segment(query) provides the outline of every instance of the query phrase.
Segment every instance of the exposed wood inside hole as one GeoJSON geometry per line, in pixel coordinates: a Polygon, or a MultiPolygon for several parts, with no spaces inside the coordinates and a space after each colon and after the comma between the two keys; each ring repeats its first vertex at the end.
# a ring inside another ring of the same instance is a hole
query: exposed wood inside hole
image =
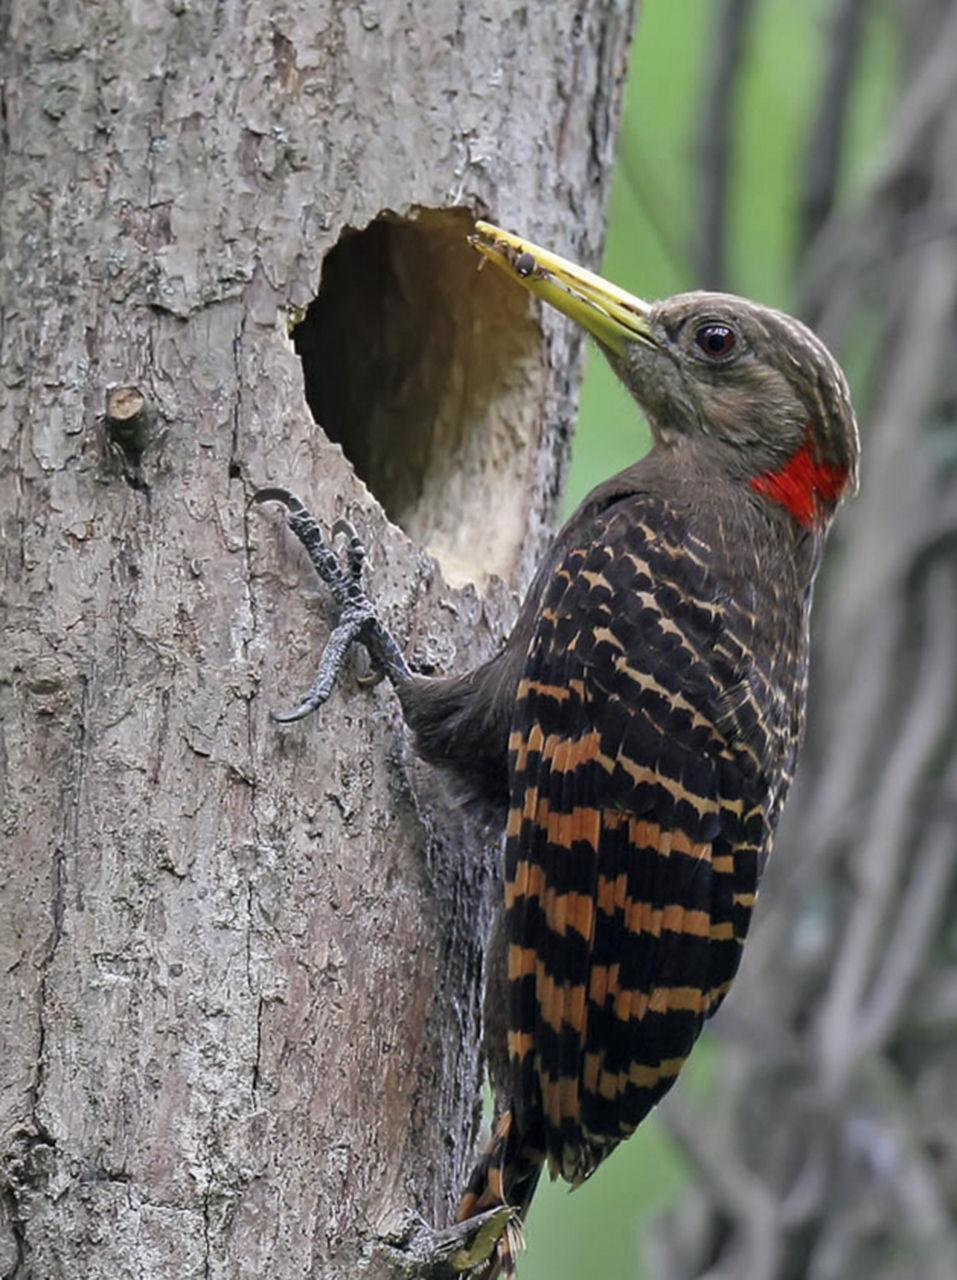
{"type": "Polygon", "coordinates": [[[543,388],[543,357],[534,308],[525,294],[496,272],[480,269],[480,259],[466,241],[473,221],[465,209],[423,210],[410,219],[384,212],[362,230],[346,229],[323,263],[319,293],[292,337],[303,364],[306,396],[315,419],[329,437],[337,442],[392,521],[436,556],[450,582],[480,581],[492,572],[508,577],[514,568],[524,526],[523,507],[528,501],[530,445],[537,439],[543,388]]]}

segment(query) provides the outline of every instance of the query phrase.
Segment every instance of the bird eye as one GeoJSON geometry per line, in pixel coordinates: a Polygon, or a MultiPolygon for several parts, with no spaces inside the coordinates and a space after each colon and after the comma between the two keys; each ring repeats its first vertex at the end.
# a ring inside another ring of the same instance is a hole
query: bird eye
{"type": "Polygon", "coordinates": [[[737,342],[735,331],[727,325],[714,322],[710,322],[701,325],[694,334],[694,342],[705,355],[714,360],[726,359],[734,352],[737,342]]]}

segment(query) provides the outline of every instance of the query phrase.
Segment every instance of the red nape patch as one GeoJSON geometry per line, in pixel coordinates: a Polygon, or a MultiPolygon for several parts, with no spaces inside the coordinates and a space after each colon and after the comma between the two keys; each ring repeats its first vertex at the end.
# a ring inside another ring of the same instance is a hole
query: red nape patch
{"type": "Polygon", "coordinates": [[[843,493],[848,479],[848,468],[822,462],[815,458],[810,439],[806,440],[779,471],[763,473],[750,479],[750,488],[782,506],[803,526],[810,529],[818,528],[843,493]]]}

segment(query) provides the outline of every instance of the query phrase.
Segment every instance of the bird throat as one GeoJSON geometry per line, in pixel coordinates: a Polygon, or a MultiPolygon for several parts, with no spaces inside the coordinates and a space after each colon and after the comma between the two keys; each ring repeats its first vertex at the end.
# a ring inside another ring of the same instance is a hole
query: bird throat
{"type": "Polygon", "coordinates": [[[847,484],[849,470],[843,466],[822,461],[817,455],[809,433],[802,444],[780,470],[761,473],[751,478],[750,487],[770,500],[784,507],[799,524],[811,530],[821,530],[831,515],[847,484]]]}

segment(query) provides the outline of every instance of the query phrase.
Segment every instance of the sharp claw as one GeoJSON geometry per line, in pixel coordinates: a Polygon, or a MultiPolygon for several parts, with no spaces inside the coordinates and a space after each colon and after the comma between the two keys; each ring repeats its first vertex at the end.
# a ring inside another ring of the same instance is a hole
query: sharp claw
{"type": "Polygon", "coordinates": [[[332,538],[342,536],[346,541],[345,554],[348,571],[355,582],[361,586],[361,579],[366,553],[365,547],[356,529],[348,519],[340,517],[335,522],[332,528],[332,538]]]}
{"type": "Polygon", "coordinates": [[[276,501],[281,503],[289,510],[303,506],[299,499],[290,491],[281,487],[265,487],[256,491],[249,500],[249,504],[276,501]]]}
{"type": "Polygon", "coordinates": [[[361,544],[358,533],[355,527],[347,517],[338,516],[332,526],[332,534],[333,538],[342,535],[348,540],[358,542],[361,544]]]}
{"type": "Polygon", "coordinates": [[[340,608],[340,619],[323,652],[316,680],[297,707],[289,712],[270,713],[277,723],[293,723],[312,713],[328,699],[348,649],[353,642],[361,637],[379,671],[394,681],[410,674],[401,651],[379,619],[375,609],[364,593],[361,580],[365,549],[356,529],[346,517],[338,517],[332,526],[331,541],[342,535],[346,541],[343,565],[312,515],[294,493],[281,487],[267,487],[254,492],[251,502],[277,501],[286,508],[290,527],[306,551],[318,575],[327,585],[340,608]]]}
{"type": "Polygon", "coordinates": [[[308,698],[300,704],[296,709],[290,712],[283,712],[269,711],[270,719],[277,723],[284,724],[294,723],[304,718],[315,710],[316,708],[308,698]]]}

